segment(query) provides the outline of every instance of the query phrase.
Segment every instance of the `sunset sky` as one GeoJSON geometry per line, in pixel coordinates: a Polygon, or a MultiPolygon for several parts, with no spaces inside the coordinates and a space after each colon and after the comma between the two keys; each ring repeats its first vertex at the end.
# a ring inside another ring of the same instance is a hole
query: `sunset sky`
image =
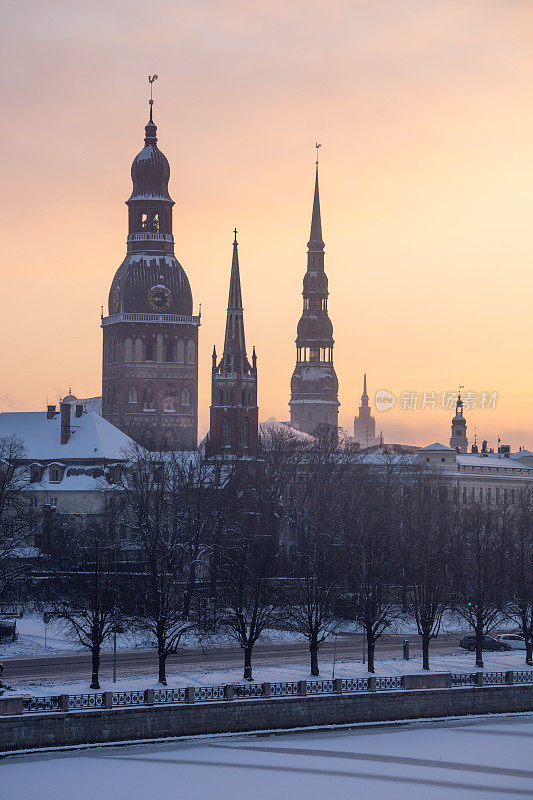
{"type": "MultiPolygon", "coordinates": [[[[258,354],[260,417],[286,420],[312,204],[315,141],[321,142],[320,189],[342,426],[351,431],[366,370],[372,405],[377,388],[400,393],[453,391],[461,383],[471,392],[499,392],[496,409],[467,411],[470,440],[477,425],[479,437],[533,447],[532,403],[533,181],[533,2],[529,0],[262,0],[94,0],[87,2],[3,0],[1,7],[2,161],[0,410],[40,410],[71,389],[78,397],[101,394],[100,305],[106,305],[110,282],[124,256],[131,161],[142,146],[148,111],[148,73],[157,73],[154,113],[160,146],[170,161],[176,253],[190,280],[196,309],[202,304],[200,339],[200,433],[208,427],[211,347],[222,348],[234,226],[238,227],[247,342],[258,354]]],[[[403,410],[374,414],[387,441],[423,444],[449,440],[450,410],[403,410]]]]}

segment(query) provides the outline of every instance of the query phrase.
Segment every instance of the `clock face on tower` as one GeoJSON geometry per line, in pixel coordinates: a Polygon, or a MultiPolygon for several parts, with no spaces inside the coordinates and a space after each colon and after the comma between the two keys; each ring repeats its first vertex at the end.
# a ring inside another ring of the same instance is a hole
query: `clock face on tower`
{"type": "Polygon", "coordinates": [[[151,288],[148,293],[148,301],[151,308],[155,311],[161,313],[168,309],[171,303],[172,296],[170,291],[164,286],[159,285],[151,288]]]}

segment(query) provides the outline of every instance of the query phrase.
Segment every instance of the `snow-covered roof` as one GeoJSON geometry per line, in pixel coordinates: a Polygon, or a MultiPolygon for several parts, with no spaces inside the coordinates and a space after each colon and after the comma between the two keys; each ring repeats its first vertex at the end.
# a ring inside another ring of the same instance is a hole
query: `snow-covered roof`
{"type": "Polygon", "coordinates": [[[424,447],[420,449],[420,452],[428,452],[441,451],[454,452],[453,448],[447,446],[440,443],[434,443],[424,447]]]}
{"type": "Polygon", "coordinates": [[[486,455],[469,453],[467,454],[457,454],[457,463],[461,466],[492,468],[501,468],[517,469],[521,470],[526,469],[533,469],[533,468],[503,455],[494,453],[486,455]]]}
{"type": "Polygon", "coordinates": [[[25,458],[31,461],[72,460],[92,460],[105,459],[122,461],[126,459],[126,453],[133,444],[132,439],[96,413],[86,411],[79,417],[71,414],[71,434],[67,444],[60,445],[60,414],[56,414],[53,419],[47,419],[47,412],[0,412],[0,437],[15,435],[22,440],[25,450],[25,458]]]}

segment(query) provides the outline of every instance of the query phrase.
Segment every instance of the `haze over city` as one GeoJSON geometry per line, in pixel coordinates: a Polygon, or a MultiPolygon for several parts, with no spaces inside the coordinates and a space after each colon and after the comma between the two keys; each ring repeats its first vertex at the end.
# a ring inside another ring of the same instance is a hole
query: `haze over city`
{"type": "Polygon", "coordinates": [[[106,307],[110,281],[124,256],[131,161],[142,145],[148,114],[148,74],[158,72],[154,111],[160,145],[170,161],[176,255],[189,276],[195,308],[202,304],[199,361],[199,434],[208,430],[211,349],[222,341],[234,226],[238,228],[247,341],[258,353],[260,418],[286,420],[310,224],[316,142],[320,142],[320,192],[342,426],[350,431],[366,371],[378,430],[383,427],[386,441],[422,444],[448,440],[451,409],[401,410],[401,392],[452,392],[462,383],[466,391],[499,393],[495,409],[466,411],[472,442],[474,428],[495,447],[497,434],[514,448],[531,445],[530,402],[533,382],[529,351],[532,329],[531,217],[533,116],[531,99],[533,8],[526,2],[355,2],[307,3],[203,2],[105,3],[98,0],[90,4],[5,2],[2,9],[4,67],[1,76],[5,112],[2,235],[3,308],[0,410],[38,410],[71,390],[81,397],[101,394],[100,306],[106,307]],[[394,410],[379,414],[373,401],[376,389],[387,389],[399,399],[394,410]]]}

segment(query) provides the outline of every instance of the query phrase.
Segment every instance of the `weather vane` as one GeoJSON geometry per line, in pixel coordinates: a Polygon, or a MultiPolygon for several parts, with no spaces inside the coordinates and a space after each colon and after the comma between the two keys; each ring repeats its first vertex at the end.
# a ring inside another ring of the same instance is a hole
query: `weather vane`
{"type": "Polygon", "coordinates": [[[153,97],[153,85],[154,81],[158,79],[158,76],[159,75],[155,74],[151,76],[149,74],[148,78],[150,86],[150,98],[149,102],[150,108],[150,120],[152,120],[152,107],[154,102],[153,97]]]}
{"type": "Polygon", "coordinates": [[[321,144],[317,142],[316,144],[315,142],[316,156],[316,165],[318,166],[319,161],[318,160],[318,150],[321,146],[321,144]]]}

